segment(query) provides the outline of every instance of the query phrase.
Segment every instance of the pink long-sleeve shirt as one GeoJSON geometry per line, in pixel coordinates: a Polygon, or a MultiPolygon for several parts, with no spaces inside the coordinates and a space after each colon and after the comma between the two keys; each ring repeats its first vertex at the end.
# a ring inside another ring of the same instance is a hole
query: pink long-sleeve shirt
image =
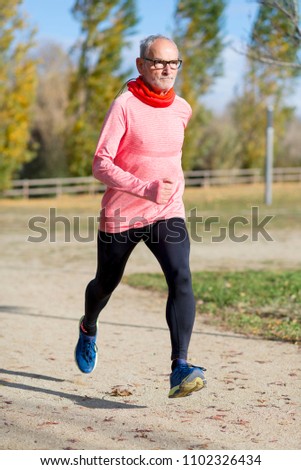
{"type": "Polygon", "coordinates": [[[170,106],[163,108],[153,107],[143,103],[128,90],[113,102],[107,115],[101,131],[93,162],[93,176],[108,186],[102,199],[102,209],[100,219],[100,230],[112,233],[121,232],[131,228],[145,226],[153,223],[158,220],[176,217],[185,218],[185,214],[183,202],[184,182],[181,160],[185,128],[191,116],[191,107],[185,100],[176,95],[174,102],[170,106]],[[171,198],[166,204],[158,204],[160,187],[164,178],[175,181],[171,198]]]}

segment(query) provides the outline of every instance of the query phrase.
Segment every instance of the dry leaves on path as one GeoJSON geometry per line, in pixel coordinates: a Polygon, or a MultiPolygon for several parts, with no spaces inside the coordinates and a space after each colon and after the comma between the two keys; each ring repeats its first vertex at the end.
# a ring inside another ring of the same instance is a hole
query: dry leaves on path
{"type": "Polygon", "coordinates": [[[111,396],[115,396],[115,397],[119,396],[121,397],[125,397],[133,395],[133,394],[129,389],[120,387],[121,386],[116,386],[112,388],[111,392],[107,393],[111,396]]]}

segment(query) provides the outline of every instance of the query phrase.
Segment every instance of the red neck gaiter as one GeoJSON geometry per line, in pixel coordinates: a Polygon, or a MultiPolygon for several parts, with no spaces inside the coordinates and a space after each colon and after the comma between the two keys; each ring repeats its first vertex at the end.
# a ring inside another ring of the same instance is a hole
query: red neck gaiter
{"type": "Polygon", "coordinates": [[[146,85],[140,75],[137,79],[128,83],[128,90],[136,97],[144,103],[150,106],[155,107],[166,107],[170,106],[173,102],[176,95],[174,89],[172,88],[164,95],[160,95],[150,90],[146,85]]]}

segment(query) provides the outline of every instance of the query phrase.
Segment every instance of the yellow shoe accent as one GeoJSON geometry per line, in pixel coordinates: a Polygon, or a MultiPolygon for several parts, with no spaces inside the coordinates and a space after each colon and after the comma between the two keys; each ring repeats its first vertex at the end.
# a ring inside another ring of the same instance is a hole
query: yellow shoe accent
{"type": "Polygon", "coordinates": [[[181,384],[174,387],[170,390],[168,397],[171,398],[178,398],[185,397],[189,395],[193,392],[201,390],[205,385],[205,384],[201,377],[196,377],[192,380],[187,382],[184,380],[181,384]]]}

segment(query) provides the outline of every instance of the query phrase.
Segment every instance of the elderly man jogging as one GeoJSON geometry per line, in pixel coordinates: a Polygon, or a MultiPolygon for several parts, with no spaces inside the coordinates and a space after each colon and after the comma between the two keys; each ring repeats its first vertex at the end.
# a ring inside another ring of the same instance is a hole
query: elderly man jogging
{"type": "Polygon", "coordinates": [[[97,321],[100,313],[107,303],[121,279],[128,259],[135,246],[142,240],[158,260],[165,276],[169,291],[166,308],[166,317],[171,339],[171,353],[170,398],[183,397],[203,388],[206,383],[203,368],[187,363],[187,355],[195,317],[195,303],[192,288],[189,261],[190,242],[185,222],[185,214],[183,202],[184,182],[181,160],[184,132],[191,115],[191,108],[185,100],[175,94],[173,87],[181,62],[176,44],[168,38],[159,35],[147,37],[141,44],[140,56],[136,61],[139,77],[128,82],[128,90],[115,99],[108,112],[100,134],[93,162],[93,175],[107,186],[103,199],[98,236],[98,264],[95,278],[87,285],[85,297],[85,313],[80,321],[79,338],[75,352],[76,363],[83,373],[89,373],[94,370],[97,360],[97,321]]]}

